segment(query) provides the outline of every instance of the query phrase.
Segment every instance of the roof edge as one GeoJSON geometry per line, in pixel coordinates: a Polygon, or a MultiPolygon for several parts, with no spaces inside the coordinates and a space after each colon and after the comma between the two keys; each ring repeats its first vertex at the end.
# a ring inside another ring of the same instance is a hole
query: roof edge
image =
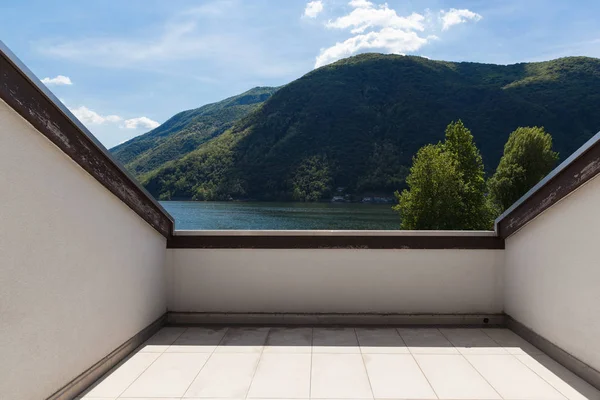
{"type": "Polygon", "coordinates": [[[125,168],[69,110],[24,64],[4,43],[0,40],[0,97],[18,113],[91,175],[153,227],[167,238],[172,234],[174,227],[174,219],[154,198],[125,168]]]}

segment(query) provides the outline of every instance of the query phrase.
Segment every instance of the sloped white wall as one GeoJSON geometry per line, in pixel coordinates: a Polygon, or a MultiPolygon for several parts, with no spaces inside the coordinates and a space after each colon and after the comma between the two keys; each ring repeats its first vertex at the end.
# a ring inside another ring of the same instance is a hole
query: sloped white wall
{"type": "Polygon", "coordinates": [[[24,120],[0,99],[0,397],[4,399],[39,400],[47,397],[115,349],[166,312],[165,272],[165,239],[148,224],[24,120]]]}
{"type": "Polygon", "coordinates": [[[597,176],[530,222],[506,240],[505,294],[504,299],[506,313],[567,352],[600,371],[600,177],[597,176]]]}

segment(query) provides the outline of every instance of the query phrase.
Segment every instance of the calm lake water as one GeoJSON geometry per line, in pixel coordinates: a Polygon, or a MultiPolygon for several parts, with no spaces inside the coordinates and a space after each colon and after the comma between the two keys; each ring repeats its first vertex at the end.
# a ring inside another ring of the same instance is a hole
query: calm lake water
{"type": "Polygon", "coordinates": [[[216,230],[238,229],[243,230],[373,230],[399,229],[400,222],[398,214],[393,211],[390,204],[326,203],[286,203],[264,202],[187,202],[165,201],[159,203],[174,217],[176,229],[185,230],[205,229],[216,230]]]}

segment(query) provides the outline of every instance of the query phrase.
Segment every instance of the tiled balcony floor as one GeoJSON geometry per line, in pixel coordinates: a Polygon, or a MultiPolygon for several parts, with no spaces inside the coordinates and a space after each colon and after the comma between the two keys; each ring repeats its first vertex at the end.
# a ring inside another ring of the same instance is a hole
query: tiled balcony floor
{"type": "Polygon", "coordinates": [[[600,393],[511,331],[504,329],[362,328],[190,328],[168,327],[162,329],[132,356],[91,388],[82,398],[87,400],[96,399],[337,399],[539,399],[600,399],[600,393]]]}

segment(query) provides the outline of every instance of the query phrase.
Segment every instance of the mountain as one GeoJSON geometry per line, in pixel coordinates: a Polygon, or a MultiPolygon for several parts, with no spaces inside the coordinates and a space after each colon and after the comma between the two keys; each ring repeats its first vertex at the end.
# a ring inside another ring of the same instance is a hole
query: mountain
{"type": "Polygon", "coordinates": [[[363,54],[317,69],[281,88],[252,112],[234,123],[231,128],[182,157],[167,163],[141,176],[142,182],[151,193],[162,199],[192,199],[201,200],[234,199],[285,200],[314,200],[327,197],[342,187],[342,193],[363,194],[389,194],[402,187],[413,156],[422,145],[441,141],[447,123],[460,119],[471,129],[483,156],[487,172],[491,173],[496,167],[509,134],[519,126],[543,126],[553,135],[555,148],[564,159],[600,129],[600,60],[582,57],[564,58],[546,62],[503,65],[445,62],[410,56],[363,54]]]}
{"type": "Polygon", "coordinates": [[[255,110],[278,89],[277,88],[267,87],[257,87],[239,95],[231,97],[217,103],[209,104],[199,108],[182,112],[177,114],[155,129],[145,134],[134,138],[115,147],[110,150],[117,159],[121,162],[136,176],[157,168],[169,161],[179,158],[197,148],[203,143],[219,135],[231,127],[235,121],[255,110]]]}

